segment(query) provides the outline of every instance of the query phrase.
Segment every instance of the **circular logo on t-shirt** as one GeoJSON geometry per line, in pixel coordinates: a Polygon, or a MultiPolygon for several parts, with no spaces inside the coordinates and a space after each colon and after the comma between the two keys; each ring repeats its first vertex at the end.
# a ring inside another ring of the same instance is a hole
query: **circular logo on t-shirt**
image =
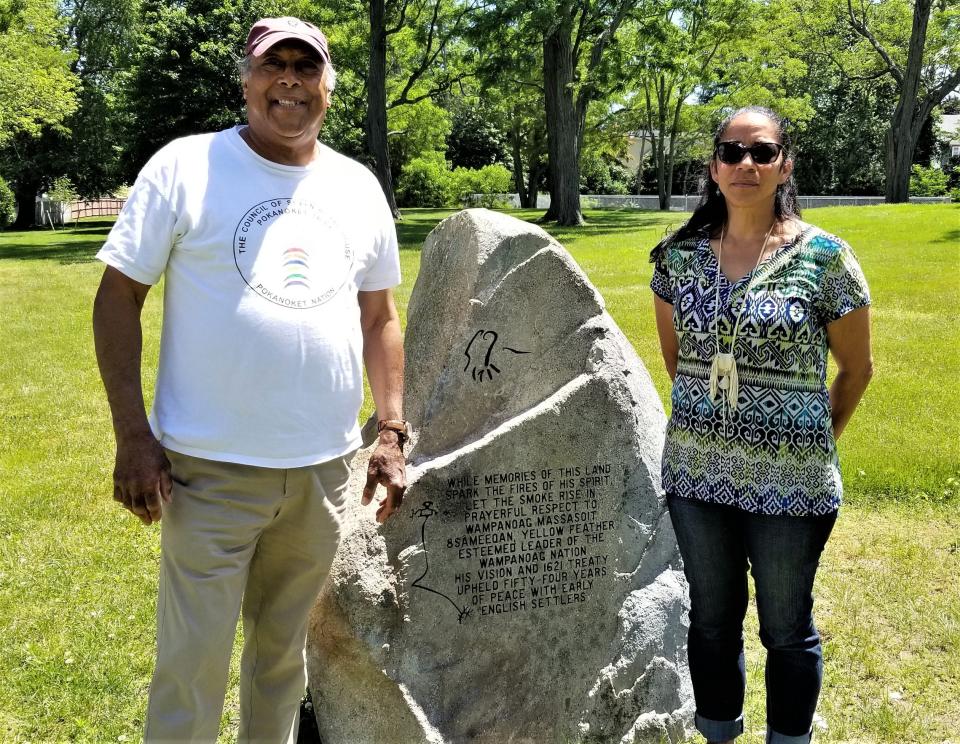
{"type": "Polygon", "coordinates": [[[353,263],[353,252],[344,234],[335,221],[315,204],[307,201],[284,197],[264,201],[250,208],[240,221],[234,234],[233,249],[237,268],[247,285],[258,295],[278,305],[298,309],[312,308],[329,301],[346,285],[353,263]]]}

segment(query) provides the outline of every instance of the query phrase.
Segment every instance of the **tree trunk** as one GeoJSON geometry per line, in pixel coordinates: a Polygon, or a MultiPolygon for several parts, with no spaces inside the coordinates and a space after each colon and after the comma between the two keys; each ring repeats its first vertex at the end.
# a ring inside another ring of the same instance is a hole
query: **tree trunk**
{"type": "Polygon", "coordinates": [[[366,133],[368,153],[373,165],[373,170],[379,181],[390,208],[395,218],[400,216],[396,203],[393,188],[387,136],[386,83],[386,44],[387,38],[384,0],[371,0],[369,7],[370,31],[370,43],[367,82],[367,100],[366,133]]]}
{"type": "Polygon", "coordinates": [[[656,81],[657,107],[657,137],[654,152],[657,174],[658,207],[662,211],[668,211],[670,205],[669,200],[670,190],[665,184],[666,144],[666,132],[664,110],[664,93],[665,81],[661,75],[656,81]]]}
{"type": "Polygon", "coordinates": [[[671,204],[671,198],[672,185],[670,182],[672,175],[667,172],[666,135],[662,128],[657,138],[657,142],[654,155],[657,169],[657,180],[658,206],[661,211],[669,211],[671,204]]]}
{"type": "MultiPolygon", "coordinates": [[[[658,199],[658,206],[661,211],[669,211],[671,204],[671,193],[670,185],[667,181],[666,162],[666,157],[662,147],[657,156],[657,177],[658,199]]],[[[661,134],[661,146],[663,142],[663,137],[661,134]]]]}
{"type": "Polygon", "coordinates": [[[539,182],[543,171],[542,164],[538,156],[534,156],[531,160],[529,168],[527,188],[525,198],[525,206],[529,208],[537,208],[537,203],[539,182]]]}
{"type": "Polygon", "coordinates": [[[923,66],[923,55],[932,0],[917,0],[914,10],[909,51],[906,68],[900,82],[900,97],[891,120],[891,127],[886,134],[886,201],[891,204],[909,201],[909,181],[913,155],[922,122],[918,109],[922,107],[918,94],[923,66]]]}
{"type": "Polygon", "coordinates": [[[566,4],[557,11],[561,17],[556,26],[545,35],[543,61],[548,149],[548,168],[551,204],[542,221],[554,221],[563,226],[581,225],[584,221],[580,207],[579,178],[578,118],[573,89],[574,77],[574,64],[571,37],[572,12],[566,4]]]}
{"type": "Polygon", "coordinates": [[[528,207],[523,175],[523,165],[519,117],[515,111],[511,123],[511,152],[513,168],[513,178],[514,188],[518,194],[519,205],[522,209],[528,207]]]}
{"type": "Polygon", "coordinates": [[[36,197],[40,188],[40,182],[36,179],[27,179],[21,178],[16,184],[14,190],[18,211],[17,217],[9,228],[13,230],[25,230],[31,228],[35,223],[35,211],[36,197]]]}
{"type": "Polygon", "coordinates": [[[901,71],[891,59],[866,26],[865,20],[859,21],[854,17],[852,9],[850,18],[853,29],[869,40],[887,64],[888,70],[897,82],[899,97],[886,138],[885,168],[886,172],[885,198],[889,204],[909,201],[909,183],[913,157],[922,128],[933,108],[941,103],[960,83],[960,70],[941,67],[949,73],[936,86],[924,93],[921,89],[921,82],[924,75],[924,51],[929,20],[934,0],[916,0],[914,4],[913,21],[906,65],[901,71]]]}
{"type": "Polygon", "coordinates": [[[665,211],[669,211],[672,201],[674,169],[677,141],[679,131],[680,113],[683,101],[682,95],[675,105],[673,118],[669,130],[669,146],[666,152],[664,167],[663,169],[664,173],[665,195],[661,202],[661,209],[665,211]]]}
{"type": "Polygon", "coordinates": [[[657,106],[655,112],[652,105],[649,86],[645,84],[644,92],[651,148],[651,157],[656,169],[658,204],[659,209],[663,211],[669,210],[670,204],[670,185],[664,186],[665,174],[665,141],[664,90],[666,84],[661,75],[654,82],[657,101],[657,106]]]}
{"type": "Polygon", "coordinates": [[[886,135],[886,176],[885,199],[887,203],[901,203],[909,201],[909,182],[911,173],[912,161],[916,143],[915,139],[911,135],[911,128],[908,121],[904,127],[895,122],[888,131],[886,135]]]}

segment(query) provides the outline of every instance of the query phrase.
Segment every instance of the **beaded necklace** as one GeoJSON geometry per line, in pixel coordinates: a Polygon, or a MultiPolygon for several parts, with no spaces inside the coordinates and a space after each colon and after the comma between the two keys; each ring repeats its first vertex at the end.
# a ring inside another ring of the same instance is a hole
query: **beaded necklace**
{"type": "MultiPolygon", "coordinates": [[[[775,220],[766,234],[755,264],[751,278],[744,293],[743,300],[738,311],[730,344],[729,352],[721,353],[719,326],[721,311],[719,299],[721,275],[722,271],[720,267],[725,231],[725,223],[721,230],[720,243],[718,248],[714,319],[716,350],[710,373],[710,401],[715,401],[719,391],[725,391],[726,395],[721,397],[731,410],[736,411],[739,387],[737,366],[734,349],[747,300],[757,278],[757,270],[764,254],[767,243],[775,225],[775,220]]],[[[725,420],[726,404],[723,411],[725,420]]]]}

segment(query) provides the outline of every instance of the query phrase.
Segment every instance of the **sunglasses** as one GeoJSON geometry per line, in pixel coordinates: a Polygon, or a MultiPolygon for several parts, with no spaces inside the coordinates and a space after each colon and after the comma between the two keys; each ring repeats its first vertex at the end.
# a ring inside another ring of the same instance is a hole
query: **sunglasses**
{"type": "Polygon", "coordinates": [[[715,152],[718,159],[725,164],[734,165],[740,163],[749,151],[753,163],[760,165],[769,164],[776,160],[784,149],[782,144],[762,142],[754,144],[748,147],[739,142],[729,141],[718,143],[715,152]]]}

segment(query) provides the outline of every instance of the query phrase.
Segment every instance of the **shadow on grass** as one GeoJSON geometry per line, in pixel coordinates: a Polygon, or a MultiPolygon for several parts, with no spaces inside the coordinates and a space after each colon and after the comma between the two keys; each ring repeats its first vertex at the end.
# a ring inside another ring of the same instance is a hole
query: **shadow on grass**
{"type": "Polygon", "coordinates": [[[67,228],[72,234],[95,233],[100,233],[107,234],[114,224],[114,217],[107,219],[86,219],[67,228]]]}
{"type": "Polygon", "coordinates": [[[96,253],[103,244],[114,222],[113,218],[105,219],[85,219],[74,225],[69,225],[55,231],[41,228],[23,231],[0,233],[0,259],[31,260],[55,260],[64,265],[84,263],[93,261],[96,253]]]}
{"type": "Polygon", "coordinates": [[[935,240],[932,240],[933,243],[947,243],[955,245],[960,243],[960,229],[953,229],[945,232],[942,236],[935,240]]]}
{"type": "Polygon", "coordinates": [[[89,240],[75,240],[67,242],[51,242],[46,244],[26,243],[7,243],[0,246],[0,259],[29,260],[57,260],[63,265],[86,263],[94,260],[96,254],[104,242],[103,237],[89,240]]]}
{"type": "Polygon", "coordinates": [[[434,228],[442,218],[419,216],[411,214],[407,211],[403,211],[403,219],[396,221],[396,227],[398,242],[401,250],[420,250],[427,236],[434,228]]]}

